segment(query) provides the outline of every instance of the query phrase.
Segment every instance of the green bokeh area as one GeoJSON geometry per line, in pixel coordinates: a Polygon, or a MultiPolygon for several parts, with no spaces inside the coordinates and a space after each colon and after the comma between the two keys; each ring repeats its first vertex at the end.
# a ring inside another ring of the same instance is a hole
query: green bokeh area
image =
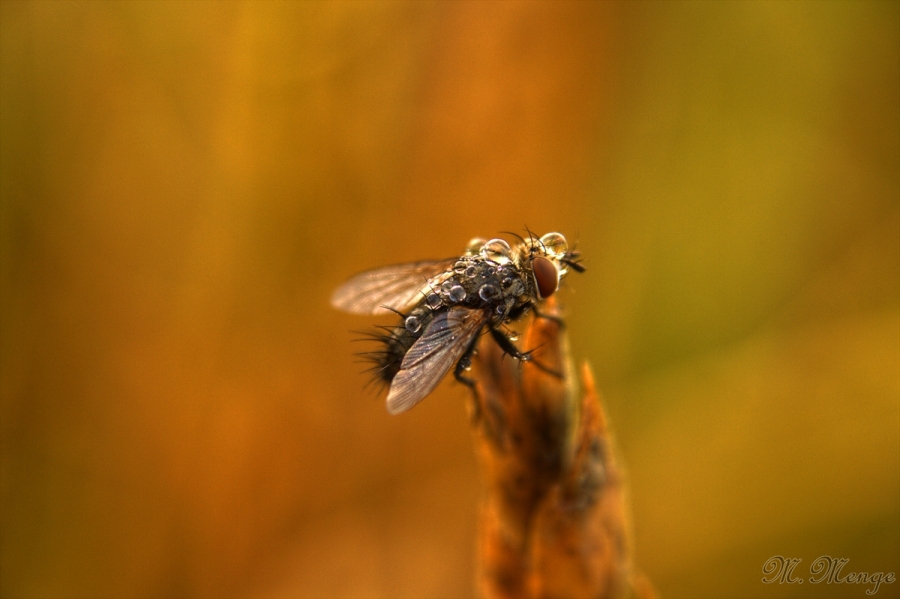
{"type": "MultiPolygon", "coordinates": [[[[635,563],[664,597],[866,597],[871,584],[763,584],[763,565],[774,556],[802,559],[793,574],[806,580],[819,556],[849,559],[843,572],[900,572],[900,6],[897,2],[389,3],[0,2],[0,594],[4,597],[472,597],[479,479],[465,410],[466,391],[449,381],[408,414],[391,418],[352,356],[357,332],[391,320],[343,315],[329,308],[329,294],[346,277],[373,266],[458,255],[471,237],[558,230],[578,245],[588,271],[570,276],[560,294],[574,357],[594,368],[628,479],[635,563]]],[[[875,597],[897,597],[900,581],[882,586],[875,597]]]]}

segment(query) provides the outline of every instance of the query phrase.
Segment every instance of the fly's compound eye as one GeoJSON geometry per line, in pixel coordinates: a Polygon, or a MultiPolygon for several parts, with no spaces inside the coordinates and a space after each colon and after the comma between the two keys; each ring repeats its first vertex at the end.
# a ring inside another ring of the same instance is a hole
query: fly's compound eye
{"type": "Polygon", "coordinates": [[[538,256],[532,262],[532,267],[540,298],[543,299],[551,296],[558,289],[559,283],[559,271],[553,262],[546,258],[538,256]]]}

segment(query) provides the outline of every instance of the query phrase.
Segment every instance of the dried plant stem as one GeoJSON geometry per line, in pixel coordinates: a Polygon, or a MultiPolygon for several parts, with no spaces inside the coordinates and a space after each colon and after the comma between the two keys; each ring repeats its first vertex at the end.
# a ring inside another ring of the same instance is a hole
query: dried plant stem
{"type": "MultiPolygon", "coordinates": [[[[479,588],[487,598],[592,597],[652,596],[652,588],[645,582],[632,580],[621,474],[615,464],[605,419],[588,365],[584,364],[581,374],[583,393],[578,396],[566,340],[560,324],[547,318],[534,318],[519,346],[531,351],[538,365],[509,358],[488,338],[482,342],[473,365],[480,399],[473,414],[475,444],[486,480],[487,491],[479,531],[479,588]],[[547,370],[562,373],[562,377],[551,375],[547,370]]],[[[555,304],[546,305],[543,312],[555,315],[555,304]]]]}

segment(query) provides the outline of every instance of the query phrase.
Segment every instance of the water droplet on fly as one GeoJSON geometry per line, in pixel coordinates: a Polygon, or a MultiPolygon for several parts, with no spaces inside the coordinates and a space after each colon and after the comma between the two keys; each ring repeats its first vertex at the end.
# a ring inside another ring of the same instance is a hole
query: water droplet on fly
{"type": "Polygon", "coordinates": [[[468,255],[474,255],[479,252],[486,242],[483,238],[476,237],[470,240],[467,246],[466,253],[468,255]]]}
{"type": "Polygon", "coordinates": [[[567,241],[562,234],[555,232],[544,234],[540,239],[540,245],[546,252],[548,254],[555,257],[562,256],[568,251],[568,246],[567,241]]]}
{"type": "Polygon", "coordinates": [[[430,293],[426,298],[426,303],[433,309],[437,309],[442,305],[442,301],[440,297],[437,293],[430,293]]]}
{"type": "Polygon", "coordinates": [[[479,290],[479,295],[483,301],[489,301],[495,299],[499,294],[499,289],[495,286],[490,284],[486,284],[481,286],[479,290]]]}
{"type": "Polygon", "coordinates": [[[408,331],[412,333],[418,332],[421,328],[421,323],[418,317],[414,316],[408,316],[405,321],[405,326],[408,331]]]}
{"type": "Polygon", "coordinates": [[[465,299],[467,294],[465,290],[461,285],[455,285],[450,288],[449,293],[451,300],[457,303],[461,302],[465,299]]]}
{"type": "Polygon", "coordinates": [[[486,259],[498,264],[507,264],[510,260],[511,248],[505,240],[497,238],[486,242],[480,252],[486,259]]]}

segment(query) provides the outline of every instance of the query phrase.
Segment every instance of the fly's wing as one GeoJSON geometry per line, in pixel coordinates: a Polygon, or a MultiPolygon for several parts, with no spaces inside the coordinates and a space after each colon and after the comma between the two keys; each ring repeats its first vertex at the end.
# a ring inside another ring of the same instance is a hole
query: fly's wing
{"type": "Polygon", "coordinates": [[[414,304],[420,299],[423,292],[436,283],[430,279],[450,270],[456,259],[449,259],[438,261],[427,261],[384,267],[360,273],[336,289],[331,298],[332,306],[343,311],[358,314],[382,314],[390,312],[389,308],[400,311],[414,304]]]}
{"type": "Polygon", "coordinates": [[[487,314],[482,310],[474,310],[463,308],[452,308],[435,317],[424,333],[412,346],[403,359],[400,370],[393,379],[387,399],[387,411],[392,414],[398,414],[411,408],[429,394],[440,382],[449,370],[465,352],[473,339],[487,322],[487,314]]]}

